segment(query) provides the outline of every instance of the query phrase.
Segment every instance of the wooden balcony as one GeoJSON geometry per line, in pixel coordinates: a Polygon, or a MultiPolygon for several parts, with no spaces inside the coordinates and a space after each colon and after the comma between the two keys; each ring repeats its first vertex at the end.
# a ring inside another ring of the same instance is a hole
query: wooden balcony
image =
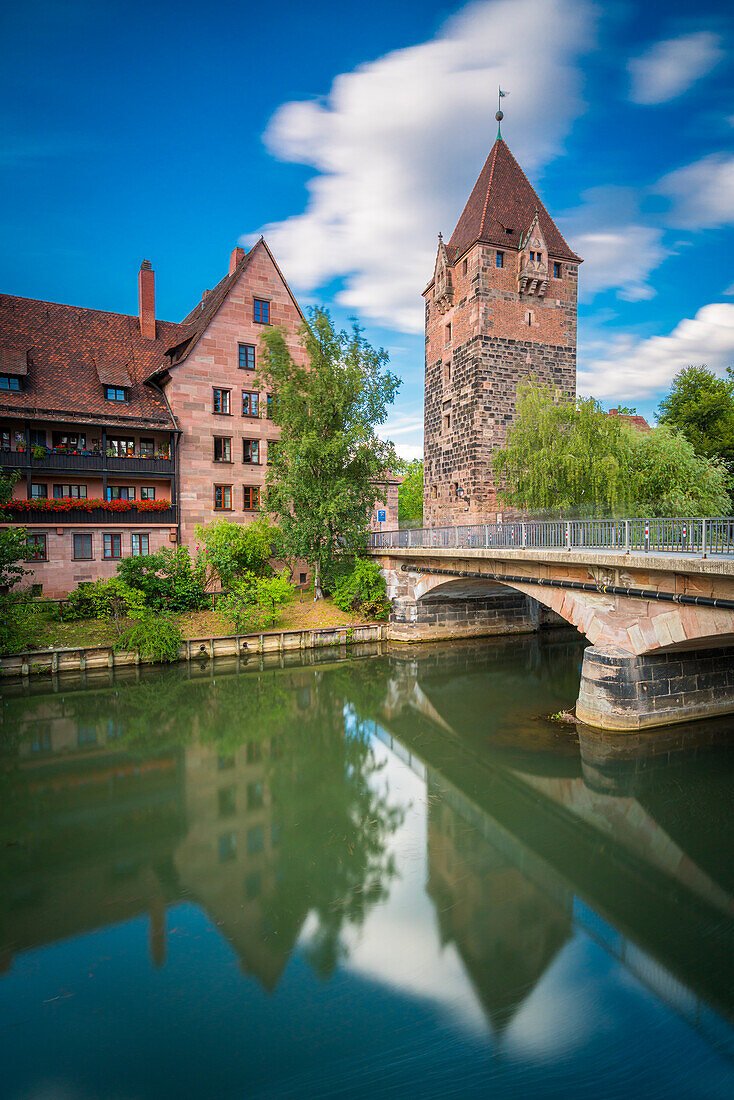
{"type": "Polygon", "coordinates": [[[171,458],[113,457],[93,453],[47,452],[44,456],[36,457],[31,452],[5,451],[0,454],[0,468],[20,470],[31,470],[39,473],[60,471],[101,475],[105,471],[109,473],[140,476],[173,477],[173,462],[171,458]]]}
{"type": "Polygon", "coordinates": [[[48,527],[62,527],[72,525],[98,526],[99,525],[121,527],[132,526],[172,525],[177,523],[175,507],[171,507],[161,510],[140,510],[136,507],[119,511],[114,511],[100,507],[91,509],[81,508],[73,508],[62,510],[35,508],[12,511],[12,525],[21,526],[32,524],[41,524],[48,527]]]}

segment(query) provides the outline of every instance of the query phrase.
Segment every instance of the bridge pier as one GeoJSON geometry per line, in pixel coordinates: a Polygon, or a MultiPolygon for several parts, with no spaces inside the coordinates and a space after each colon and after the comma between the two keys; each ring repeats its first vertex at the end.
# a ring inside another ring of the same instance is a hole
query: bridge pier
{"type": "Polygon", "coordinates": [[[576,715],[580,722],[605,730],[630,731],[674,724],[734,712],[734,647],[656,651],[635,655],[619,648],[591,646],[585,650],[576,715]]]}

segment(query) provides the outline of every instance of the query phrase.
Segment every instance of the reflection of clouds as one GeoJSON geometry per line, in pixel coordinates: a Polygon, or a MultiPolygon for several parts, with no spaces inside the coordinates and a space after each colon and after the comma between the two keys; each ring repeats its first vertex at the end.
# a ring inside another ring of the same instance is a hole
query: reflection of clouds
{"type": "Polygon", "coordinates": [[[405,808],[405,820],[392,839],[391,850],[394,854],[398,875],[391,885],[389,898],[370,913],[363,929],[347,929],[344,937],[350,951],[345,965],[347,969],[417,997],[423,997],[444,1008],[454,1025],[485,1036],[487,1027],[483,1012],[465,972],[463,964],[453,944],[441,949],[434,905],[426,892],[427,869],[427,816],[425,783],[376,738],[371,742],[377,759],[385,764],[377,780],[389,794],[391,802],[405,808]]]}
{"type": "MultiPolygon", "coordinates": [[[[602,969],[596,960],[594,972],[589,972],[589,946],[585,935],[577,933],[562,949],[536,986],[521,1005],[508,1027],[503,1039],[504,1051],[519,1058],[554,1059],[586,1045],[592,1037],[603,1031],[611,1031],[615,1025],[605,1006],[602,969]]],[[[606,956],[601,956],[608,968],[614,965],[606,956]]]]}

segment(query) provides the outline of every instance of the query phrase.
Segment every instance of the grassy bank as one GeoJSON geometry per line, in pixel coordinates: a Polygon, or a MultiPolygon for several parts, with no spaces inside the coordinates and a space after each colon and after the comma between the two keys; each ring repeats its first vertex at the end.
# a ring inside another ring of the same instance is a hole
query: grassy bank
{"type": "MultiPolygon", "coordinates": [[[[335,606],[329,598],[315,602],[311,593],[304,593],[303,602],[297,601],[284,607],[275,624],[269,630],[292,630],[344,626],[362,620],[362,616],[353,612],[344,612],[335,606]]],[[[113,644],[118,637],[112,624],[96,619],[82,620],[68,623],[51,621],[45,617],[36,644],[39,649],[113,644]]],[[[234,634],[234,626],[225,616],[211,610],[183,613],[176,616],[184,639],[234,634]]]]}

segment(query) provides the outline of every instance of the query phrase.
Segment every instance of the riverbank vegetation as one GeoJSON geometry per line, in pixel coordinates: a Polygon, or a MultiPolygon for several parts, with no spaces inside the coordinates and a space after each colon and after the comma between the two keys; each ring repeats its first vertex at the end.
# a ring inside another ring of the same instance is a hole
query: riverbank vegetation
{"type": "Polygon", "coordinates": [[[522,511],[566,516],[605,517],[625,515],[658,516],[714,516],[730,513],[731,477],[720,453],[712,457],[697,452],[692,442],[668,422],[648,431],[639,431],[620,416],[608,416],[593,397],[570,400],[558,391],[531,381],[518,390],[517,419],[508,432],[506,446],[494,454],[494,466],[503,501],[522,511]]]}

